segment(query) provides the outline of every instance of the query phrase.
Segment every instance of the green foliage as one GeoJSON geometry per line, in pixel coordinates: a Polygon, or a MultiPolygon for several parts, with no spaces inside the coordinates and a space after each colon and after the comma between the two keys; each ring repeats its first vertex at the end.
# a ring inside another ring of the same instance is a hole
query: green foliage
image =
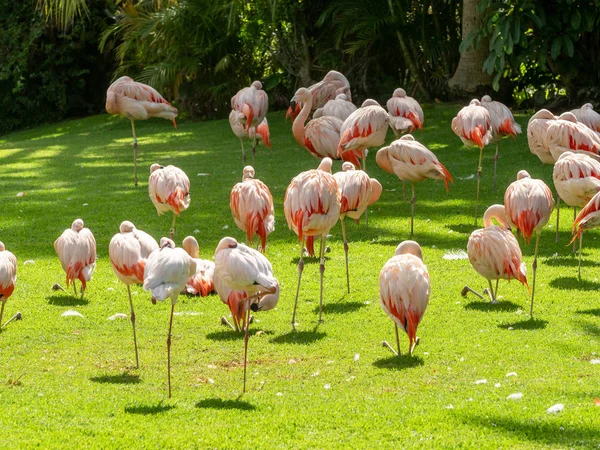
{"type": "Polygon", "coordinates": [[[89,18],[89,9],[86,0],[38,0],[38,6],[43,12],[46,18],[57,26],[61,31],[65,32],[73,23],[78,17],[85,17],[89,18]]]}

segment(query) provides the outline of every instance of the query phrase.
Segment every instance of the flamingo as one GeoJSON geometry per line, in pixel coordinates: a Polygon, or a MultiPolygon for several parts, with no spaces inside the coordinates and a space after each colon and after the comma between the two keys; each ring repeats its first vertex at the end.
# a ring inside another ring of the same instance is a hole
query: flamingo
{"type": "Polygon", "coordinates": [[[590,103],[585,103],[581,108],[570,111],[573,115],[577,118],[578,122],[582,123],[591,129],[596,132],[600,132],[600,114],[594,111],[593,105],[590,103]]]}
{"type": "Polygon", "coordinates": [[[66,273],[66,284],[68,289],[70,283],[73,282],[73,288],[76,297],[75,279],[79,279],[81,283],[81,297],[82,299],[86,288],[86,282],[90,280],[96,265],[96,242],[93,234],[88,228],[84,228],[84,223],[82,219],[77,219],[72,223],[71,228],[65,230],[61,235],[54,243],[54,247],[61,263],[63,269],[66,273]]]}
{"type": "Polygon", "coordinates": [[[293,135],[298,143],[309,151],[314,157],[321,158],[329,157],[333,159],[337,159],[337,149],[340,138],[340,129],[343,122],[339,118],[331,116],[325,116],[314,119],[304,125],[312,107],[312,97],[307,88],[299,88],[291,102],[303,102],[302,109],[294,120],[292,128],[293,135]]]}
{"type": "MultiPolygon", "coordinates": [[[[229,116],[230,125],[235,135],[240,139],[244,164],[246,163],[246,159],[243,140],[247,139],[252,140],[254,144],[262,141],[267,147],[271,148],[270,137],[270,132],[266,116],[258,126],[252,127],[248,130],[246,128],[239,120],[241,114],[234,110],[232,110],[229,116]]],[[[254,159],[255,151],[253,146],[252,155],[254,164],[254,159]]]]}
{"type": "Polygon", "coordinates": [[[406,332],[409,338],[409,352],[411,356],[420,339],[416,335],[418,326],[424,314],[428,304],[430,295],[430,277],[426,266],[423,261],[421,246],[415,241],[406,240],[397,246],[394,256],[387,261],[380,273],[379,285],[381,305],[386,314],[394,321],[397,347],[397,353],[385,340],[383,344],[399,356],[401,354],[398,330],[398,325],[406,332]]]}
{"type": "Polygon", "coordinates": [[[349,100],[347,95],[343,93],[336,95],[335,99],[327,101],[323,107],[316,109],[313,115],[313,119],[325,116],[333,116],[338,118],[343,121],[358,108],[349,100]]]}
{"type": "Polygon", "coordinates": [[[321,236],[320,255],[320,289],[319,322],[322,322],[323,278],[325,267],[325,260],[324,256],[326,236],[337,221],[340,215],[340,195],[336,181],[331,173],[332,159],[324,158],[317,169],[305,171],[293,178],[285,193],[284,200],[284,211],[288,227],[298,235],[300,243],[300,256],[298,264],[298,279],[292,320],[292,324],[295,329],[296,309],[304,265],[303,256],[303,246],[305,238],[321,236]]]}
{"type": "Polygon", "coordinates": [[[247,311],[247,300],[248,296],[246,291],[238,290],[233,290],[226,286],[224,282],[220,280],[216,275],[213,279],[215,290],[223,303],[227,305],[231,313],[233,319],[234,325],[231,325],[225,316],[221,316],[221,323],[228,326],[236,331],[244,330],[245,326],[247,311]]]}
{"type": "Polygon", "coordinates": [[[343,238],[346,263],[347,289],[350,294],[348,260],[348,244],[346,236],[344,220],[346,216],[359,221],[360,217],[367,207],[379,199],[382,191],[382,185],[375,179],[369,177],[363,170],[356,170],[353,164],[345,161],[342,165],[342,171],[338,172],[333,175],[337,183],[341,201],[340,218],[343,238]]]}
{"type": "MultiPolygon", "coordinates": [[[[259,252],[243,244],[239,244],[234,238],[224,237],[219,243],[215,251],[215,274],[229,289],[240,291],[244,291],[249,294],[246,299],[246,308],[249,312],[251,300],[260,298],[269,295],[271,299],[270,306],[274,307],[279,297],[279,284],[273,273],[272,266],[265,256],[259,252]]],[[[246,380],[247,354],[249,335],[249,316],[245,323],[244,382],[243,392],[246,392],[246,380]]]]}
{"type": "Polygon", "coordinates": [[[132,127],[133,139],[134,163],[134,185],[138,186],[137,175],[137,146],[138,146],[134,122],[136,120],[145,120],[152,117],[161,117],[172,121],[175,128],[177,128],[175,119],[178,114],[178,110],[172,106],[153,88],[145,84],[136,82],[128,76],[123,76],[112,83],[107,90],[107,96],[105,108],[109,114],[117,114],[130,119],[132,127]]]}
{"type": "MultiPolygon", "coordinates": [[[[312,102],[310,111],[323,107],[329,100],[335,99],[337,95],[342,94],[346,95],[348,101],[352,102],[352,98],[349,83],[345,76],[339,72],[332,70],[326,74],[323,80],[308,87],[308,89],[311,94],[312,102]]],[[[286,119],[291,117],[294,121],[303,106],[303,101],[293,102],[288,109],[286,115],[286,119]]]]}
{"type": "Polygon", "coordinates": [[[2,319],[5,306],[8,299],[13,293],[16,281],[17,260],[14,254],[6,249],[4,243],[0,242],[0,322],[0,333],[2,326],[2,319]]]}
{"type": "MultiPolygon", "coordinates": [[[[475,230],[470,235],[467,246],[467,251],[470,263],[479,274],[488,280],[489,286],[489,293],[492,303],[497,303],[498,280],[503,279],[509,279],[514,278],[529,288],[527,282],[525,265],[522,261],[522,254],[517,239],[510,231],[504,206],[496,204],[489,207],[484,214],[484,228],[475,230]],[[496,290],[493,289],[491,280],[496,280],[496,290]],[[493,217],[501,224],[493,226],[493,217]]],[[[466,285],[461,294],[465,297],[468,292],[472,292],[483,300],[484,297],[466,285]]]]}
{"type": "Polygon", "coordinates": [[[135,323],[136,318],[131,293],[130,284],[142,284],[144,280],[144,271],[147,259],[151,253],[159,247],[157,242],[153,237],[143,231],[136,228],[132,222],[128,221],[123,221],[120,226],[120,232],[113,236],[109,244],[109,257],[113,271],[119,280],[127,286],[127,290],[131,312],[130,319],[132,324],[136,361],[136,368],[139,368],[139,362],[137,340],[135,323]]]}
{"type": "Polygon", "coordinates": [[[435,154],[417,141],[409,134],[402,137],[392,142],[389,146],[381,148],[376,155],[376,163],[386,172],[396,174],[400,180],[405,181],[406,180],[411,181],[412,187],[411,210],[411,235],[413,235],[414,207],[416,199],[415,196],[415,183],[430,178],[444,180],[447,192],[449,189],[448,181],[453,182],[452,177],[448,171],[438,160],[435,154]]]}
{"type": "Polygon", "coordinates": [[[504,194],[504,203],[506,215],[510,222],[520,230],[525,243],[529,243],[533,234],[536,234],[535,254],[532,266],[533,272],[533,284],[531,296],[530,316],[533,316],[533,306],[536,280],[537,260],[540,237],[543,228],[548,222],[554,207],[554,202],[552,191],[542,180],[532,178],[526,170],[520,170],[517,175],[517,180],[509,185],[504,194]]]}
{"type": "Polygon", "coordinates": [[[395,134],[396,138],[400,138],[404,133],[411,133],[415,129],[423,130],[424,114],[419,103],[413,98],[407,95],[404,89],[398,88],[394,90],[393,95],[387,102],[386,106],[390,117],[390,127],[395,134]]]}
{"type": "Polygon", "coordinates": [[[546,139],[548,127],[551,121],[559,119],[554,115],[549,110],[543,109],[534,114],[528,121],[527,133],[529,148],[532,154],[537,155],[543,164],[554,164],[555,160],[550,152],[546,139]]]}
{"type": "Polygon", "coordinates": [[[598,227],[600,224],[600,192],[597,192],[590,200],[577,216],[574,221],[572,229],[573,235],[572,243],[579,238],[579,252],[578,275],[579,279],[581,279],[581,263],[582,241],[582,236],[584,231],[598,227]]]}
{"type": "Polygon", "coordinates": [[[150,168],[150,175],[148,185],[150,199],[156,208],[158,215],[162,215],[166,211],[173,211],[173,219],[172,226],[170,230],[170,238],[173,239],[175,230],[175,224],[176,218],[180,213],[188,208],[190,204],[190,181],[186,174],[180,169],[172,165],[166,166],[162,166],[158,164],[153,164],[150,168]]]}
{"type": "MultiPolygon", "coordinates": [[[[262,123],[266,116],[268,109],[268,95],[262,89],[262,84],[258,81],[254,81],[251,85],[238,91],[236,95],[231,98],[231,109],[237,113],[235,119],[244,125],[247,132],[249,133],[252,127],[257,127],[262,123]]],[[[255,133],[253,139],[252,154],[254,159],[255,150],[257,138],[255,133]]],[[[245,165],[246,163],[246,158],[243,150],[243,159],[245,165]]]]}
{"type": "Polygon", "coordinates": [[[243,181],[235,185],[232,190],[230,196],[230,207],[236,225],[247,234],[247,242],[252,243],[254,238],[255,233],[261,238],[261,247],[263,254],[265,250],[267,236],[274,231],[274,224],[275,226],[273,201],[272,196],[267,186],[261,181],[254,178],[255,172],[252,166],[246,166],[243,171],[243,181]]]}
{"type": "Polygon", "coordinates": [[[185,293],[205,297],[214,290],[214,261],[199,259],[199,245],[194,236],[187,236],[182,243],[182,247],[194,260],[196,264],[196,272],[189,278],[183,291],[185,293]]]}
{"type": "Polygon", "coordinates": [[[551,121],[548,126],[546,140],[549,149],[555,161],[558,160],[559,156],[566,151],[573,151],[580,150],[589,152],[598,155],[600,150],[600,136],[582,123],[578,122],[576,116],[569,112],[564,113],[556,120],[551,121]]]}
{"type": "Polygon", "coordinates": [[[473,99],[468,106],[464,107],[460,110],[455,118],[453,118],[451,126],[453,131],[461,140],[465,146],[470,147],[476,146],[480,148],[479,162],[477,172],[477,185],[476,198],[475,221],[477,224],[480,181],[482,169],[482,162],[483,148],[491,142],[493,137],[492,130],[491,117],[487,109],[483,107],[478,99],[473,99]]]}
{"type": "Polygon", "coordinates": [[[146,291],[151,291],[153,303],[171,298],[171,309],[167,341],[168,363],[168,396],[171,397],[171,338],[174,309],[178,299],[179,293],[184,289],[188,279],[196,272],[196,263],[192,257],[184,250],[180,248],[175,248],[174,242],[170,239],[163,237],[160,241],[160,245],[158,249],[154,250],[147,259],[144,271],[144,276],[143,289],[146,291]]]}

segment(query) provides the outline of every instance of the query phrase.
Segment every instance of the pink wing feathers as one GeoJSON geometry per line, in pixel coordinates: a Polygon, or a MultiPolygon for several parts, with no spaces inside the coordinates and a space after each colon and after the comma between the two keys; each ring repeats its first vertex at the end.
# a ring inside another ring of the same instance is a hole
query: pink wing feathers
{"type": "Polygon", "coordinates": [[[13,253],[5,249],[4,243],[0,242],[0,302],[5,302],[13,293],[16,281],[17,259],[13,253]]]}
{"type": "Polygon", "coordinates": [[[423,111],[419,103],[414,98],[407,96],[405,91],[399,87],[394,92],[392,97],[388,100],[386,105],[388,112],[390,115],[390,124],[395,125],[391,128],[395,131],[413,132],[411,131],[416,128],[422,130],[424,119],[423,111]],[[409,120],[409,129],[406,128],[406,120],[409,120]],[[396,119],[392,121],[392,117],[396,119]],[[405,119],[404,121],[397,119],[405,119]]]}
{"type": "Polygon", "coordinates": [[[298,143],[307,149],[310,153],[319,158],[329,157],[333,159],[338,159],[337,152],[338,146],[340,139],[340,131],[343,122],[336,117],[327,116],[311,120],[306,125],[304,132],[304,141],[298,143]]]}
{"type": "Polygon", "coordinates": [[[148,234],[135,228],[131,223],[126,221],[121,224],[120,233],[114,235],[109,244],[109,257],[115,275],[124,283],[128,285],[133,284],[139,284],[143,283],[143,279],[146,260],[153,251],[158,248],[158,242],[148,234]]]}
{"type": "Polygon", "coordinates": [[[568,151],[560,155],[554,166],[553,175],[553,180],[559,197],[570,206],[583,207],[596,193],[600,191],[600,163],[590,155],[580,152],[576,153],[568,151]]]}
{"type": "Polygon", "coordinates": [[[581,108],[572,110],[571,113],[577,118],[578,122],[582,123],[591,129],[596,132],[600,132],[600,114],[594,111],[592,103],[585,103],[581,108]]]}
{"type": "Polygon", "coordinates": [[[155,206],[159,215],[168,211],[172,211],[179,216],[181,211],[186,210],[190,204],[190,196],[189,192],[190,186],[190,181],[186,174],[180,169],[172,165],[164,167],[154,163],[151,167],[151,172],[148,184],[149,194],[150,198],[155,206]]]}
{"type": "Polygon", "coordinates": [[[549,110],[542,109],[532,116],[529,120],[527,130],[528,143],[531,153],[536,155],[545,164],[554,164],[555,160],[550,152],[547,141],[547,132],[550,122],[557,119],[549,110]]]}
{"type": "Polygon", "coordinates": [[[499,138],[509,135],[514,139],[516,135],[521,133],[521,127],[514,119],[513,115],[509,108],[500,102],[492,100],[490,96],[486,95],[481,99],[481,105],[489,111],[490,115],[493,135],[499,138]]]}
{"type": "Polygon", "coordinates": [[[90,230],[83,227],[83,221],[77,219],[73,224],[71,229],[65,230],[59,238],[55,241],[54,246],[62,266],[66,273],[66,283],[68,287],[71,282],[76,279],[80,280],[82,284],[82,290],[86,290],[86,281],[90,280],[96,264],[96,242],[94,237],[90,230]]]}
{"type": "Polygon", "coordinates": [[[574,115],[570,113],[563,113],[557,120],[551,121],[548,127],[546,140],[550,151],[554,159],[558,160],[559,156],[566,151],[583,150],[598,155],[600,150],[600,136],[582,123],[579,123],[574,115]]]}
{"type": "Polygon", "coordinates": [[[457,115],[452,121],[452,130],[462,141],[467,146],[477,146],[481,148],[490,143],[492,139],[492,131],[491,118],[489,112],[483,107],[477,99],[473,99],[468,106],[462,108],[457,115]]]}

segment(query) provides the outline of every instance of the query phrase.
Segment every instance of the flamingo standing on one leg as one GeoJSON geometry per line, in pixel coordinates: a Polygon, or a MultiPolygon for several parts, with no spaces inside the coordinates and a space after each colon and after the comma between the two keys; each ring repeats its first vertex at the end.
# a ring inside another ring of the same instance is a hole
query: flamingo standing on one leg
{"type": "Polygon", "coordinates": [[[233,109],[229,116],[230,125],[235,135],[240,139],[242,150],[243,160],[245,161],[244,139],[248,139],[256,143],[263,142],[267,147],[271,148],[270,137],[270,132],[266,116],[258,126],[252,127],[248,130],[240,120],[244,116],[233,109]]]}
{"type": "Polygon", "coordinates": [[[200,259],[199,256],[199,245],[194,236],[187,236],[182,243],[182,247],[194,260],[196,264],[196,272],[188,279],[183,293],[202,296],[205,297],[210,293],[214,291],[214,271],[215,265],[213,261],[200,259]]]}
{"type": "Polygon", "coordinates": [[[255,172],[252,166],[246,166],[243,171],[243,181],[235,185],[232,190],[230,196],[230,207],[235,223],[240,229],[246,233],[248,243],[252,243],[256,233],[261,239],[261,247],[263,254],[266,247],[266,240],[268,235],[274,231],[275,220],[274,219],[274,209],[272,196],[267,186],[261,181],[254,178],[255,172]]]}
{"type": "Polygon", "coordinates": [[[391,143],[390,146],[381,148],[376,155],[376,161],[379,166],[387,172],[396,174],[401,181],[411,181],[412,187],[411,210],[411,235],[413,235],[414,207],[416,199],[414,183],[430,178],[444,180],[447,192],[449,190],[448,181],[453,182],[452,177],[446,168],[440,163],[435,154],[414,139],[413,135],[406,135],[401,138],[391,143]]]}
{"type": "Polygon", "coordinates": [[[158,215],[162,215],[166,211],[173,211],[173,220],[169,238],[173,239],[174,235],[176,218],[180,213],[188,208],[190,204],[190,181],[186,174],[180,169],[172,165],[166,166],[162,166],[158,164],[153,164],[150,168],[150,175],[148,184],[149,194],[150,198],[157,210],[158,215]]]}
{"type": "Polygon", "coordinates": [[[578,274],[578,278],[581,279],[581,263],[582,241],[582,236],[584,231],[600,226],[600,193],[598,191],[576,217],[572,228],[573,238],[571,242],[575,242],[575,240],[579,238],[579,253],[578,274]]]}
{"type": "MultiPolygon", "coordinates": [[[[503,279],[509,279],[514,278],[528,287],[525,265],[522,261],[522,254],[517,240],[513,234],[509,231],[509,227],[504,206],[495,204],[489,207],[484,214],[484,228],[473,231],[468,239],[467,251],[471,265],[479,274],[488,280],[489,286],[489,293],[492,303],[497,303],[498,280],[503,279]],[[493,289],[491,280],[496,280],[496,290],[493,289]],[[501,224],[493,226],[493,217],[501,224]]],[[[483,300],[484,297],[466,285],[461,294],[465,296],[471,291],[483,300]]]]}
{"type": "Polygon", "coordinates": [[[478,99],[473,99],[468,106],[462,108],[457,115],[452,121],[451,127],[455,134],[460,138],[464,145],[469,147],[476,146],[480,148],[479,162],[477,172],[477,185],[476,198],[475,221],[477,224],[480,181],[482,169],[482,162],[483,148],[491,142],[492,138],[492,131],[491,118],[487,109],[483,107],[478,99]]]}
{"type": "MultiPolygon", "coordinates": [[[[421,248],[417,242],[408,240],[398,245],[394,256],[387,261],[380,273],[380,294],[381,306],[388,316],[394,321],[397,347],[397,355],[401,355],[398,331],[398,325],[406,332],[409,338],[409,352],[411,356],[420,339],[416,335],[418,326],[424,314],[428,304],[430,295],[430,277],[426,266],[423,261],[421,248]]],[[[385,340],[383,344],[396,353],[385,340]]]]}
{"type": "Polygon", "coordinates": [[[542,230],[549,220],[554,207],[554,201],[551,189],[541,180],[537,179],[532,179],[527,171],[522,170],[517,173],[517,180],[509,185],[504,195],[504,201],[505,211],[509,221],[517,227],[521,232],[525,243],[530,242],[532,235],[536,233],[536,239],[534,260],[532,265],[533,273],[533,284],[531,296],[530,316],[533,316],[533,305],[535,292],[538,248],[542,230]]]}
{"type": "Polygon", "coordinates": [[[337,159],[337,149],[340,138],[340,130],[343,122],[339,118],[331,116],[325,116],[314,119],[305,124],[312,106],[312,97],[307,88],[299,88],[291,102],[302,102],[303,106],[300,112],[294,120],[292,128],[293,134],[297,142],[306,149],[314,156],[318,158],[323,158],[327,157],[337,159]]]}
{"type": "Polygon", "coordinates": [[[13,293],[16,281],[17,260],[14,254],[6,249],[4,244],[0,241],[0,333],[2,326],[2,319],[5,306],[8,299],[13,293]]]}
{"type": "MultiPolygon", "coordinates": [[[[237,112],[236,119],[245,126],[248,133],[252,127],[257,127],[263,122],[268,110],[268,95],[262,89],[262,84],[258,81],[254,81],[251,86],[241,89],[231,100],[231,104],[232,110],[237,112]]],[[[256,133],[253,139],[252,154],[252,164],[254,164],[254,160],[257,137],[256,139],[256,133]]],[[[244,151],[242,146],[244,166],[246,163],[246,159],[244,151]]]]}
{"type": "Polygon", "coordinates": [[[390,118],[390,127],[398,139],[405,133],[411,133],[415,129],[423,130],[424,114],[419,103],[413,98],[407,95],[403,88],[395,89],[392,97],[388,100],[386,105],[390,118]]]}
{"type": "Polygon", "coordinates": [[[159,247],[155,239],[148,234],[136,228],[132,222],[128,221],[123,221],[120,226],[120,233],[114,235],[109,244],[109,257],[113,271],[119,280],[121,280],[127,286],[127,290],[131,312],[130,319],[132,324],[136,361],[136,368],[139,368],[139,361],[135,321],[136,323],[136,318],[131,293],[130,284],[142,284],[144,280],[144,271],[147,259],[151,253],[159,247]]]}
{"type": "Polygon", "coordinates": [[[334,177],[337,183],[341,201],[340,218],[343,238],[346,263],[347,287],[348,293],[350,293],[348,259],[348,244],[346,236],[344,220],[346,216],[359,221],[360,217],[367,207],[379,199],[382,191],[382,185],[375,179],[369,177],[363,170],[356,170],[353,164],[345,161],[342,165],[342,171],[334,174],[334,177]]]}
{"type": "Polygon", "coordinates": [[[84,223],[82,219],[77,219],[72,223],[71,228],[64,231],[61,235],[54,243],[54,247],[62,266],[66,273],[66,283],[67,289],[72,281],[75,297],[77,294],[74,280],[79,279],[81,283],[81,297],[82,299],[86,288],[86,282],[90,280],[96,264],[96,242],[93,234],[88,228],[84,228],[84,223]]]}
{"type": "MultiPolygon", "coordinates": [[[[272,265],[261,253],[243,244],[239,244],[234,238],[226,237],[219,242],[215,252],[215,274],[227,287],[235,291],[244,291],[248,294],[245,300],[248,315],[253,301],[268,295],[272,299],[268,302],[271,309],[276,304],[279,297],[279,284],[273,273],[272,265]]],[[[249,335],[249,316],[245,322],[244,383],[243,392],[246,392],[246,380],[247,354],[249,335]]]]}
{"type": "Polygon", "coordinates": [[[107,96],[105,108],[109,114],[119,114],[131,120],[133,139],[134,161],[134,183],[137,187],[137,146],[138,146],[134,122],[136,120],[145,120],[151,117],[159,117],[171,120],[177,129],[175,119],[178,114],[178,110],[172,106],[153,88],[142,83],[136,82],[129,77],[123,76],[111,84],[107,91],[107,96]]]}
{"type": "Polygon", "coordinates": [[[325,116],[331,116],[336,117],[343,121],[358,108],[349,100],[347,95],[342,93],[337,95],[335,99],[327,101],[323,107],[316,109],[313,115],[313,119],[325,116]]]}
{"type": "Polygon", "coordinates": [[[336,180],[331,173],[332,159],[324,158],[317,169],[303,172],[293,178],[285,193],[284,202],[284,210],[288,226],[298,235],[300,243],[300,256],[298,264],[298,280],[292,320],[292,324],[295,329],[296,309],[304,265],[303,256],[303,246],[305,237],[321,236],[320,257],[320,289],[319,322],[322,322],[323,278],[325,267],[325,260],[324,256],[326,236],[338,220],[340,213],[340,196],[336,180]]]}
{"type": "Polygon", "coordinates": [[[171,298],[171,309],[167,341],[168,363],[168,396],[171,397],[171,338],[174,308],[177,302],[180,291],[184,289],[187,281],[196,271],[196,264],[193,258],[188,255],[182,248],[176,248],[173,240],[162,237],[160,241],[160,247],[152,252],[147,260],[144,272],[144,281],[143,286],[144,290],[152,292],[152,302],[161,301],[171,298]]]}
{"type": "Polygon", "coordinates": [[[600,114],[594,111],[592,103],[586,103],[580,108],[569,111],[577,118],[578,122],[582,123],[591,129],[596,132],[600,132],[600,114]]]}
{"type": "Polygon", "coordinates": [[[494,164],[493,187],[494,191],[496,191],[496,178],[498,154],[498,146],[500,139],[506,136],[511,136],[514,140],[517,134],[521,134],[521,127],[514,119],[513,115],[509,108],[502,103],[497,101],[493,101],[489,95],[484,95],[481,100],[481,105],[489,111],[491,120],[493,139],[496,145],[496,153],[494,157],[494,164]]]}

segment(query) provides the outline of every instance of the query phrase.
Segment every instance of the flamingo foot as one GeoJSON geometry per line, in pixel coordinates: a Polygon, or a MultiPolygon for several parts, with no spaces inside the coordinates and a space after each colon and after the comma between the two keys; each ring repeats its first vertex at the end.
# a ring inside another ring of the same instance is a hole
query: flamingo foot
{"type": "Polygon", "coordinates": [[[396,356],[398,356],[398,352],[386,341],[385,340],[382,342],[382,346],[385,347],[386,347],[396,356]]]}
{"type": "Polygon", "coordinates": [[[221,319],[221,323],[222,325],[230,327],[231,329],[235,331],[236,329],[228,320],[225,316],[222,316],[221,319]]]}

